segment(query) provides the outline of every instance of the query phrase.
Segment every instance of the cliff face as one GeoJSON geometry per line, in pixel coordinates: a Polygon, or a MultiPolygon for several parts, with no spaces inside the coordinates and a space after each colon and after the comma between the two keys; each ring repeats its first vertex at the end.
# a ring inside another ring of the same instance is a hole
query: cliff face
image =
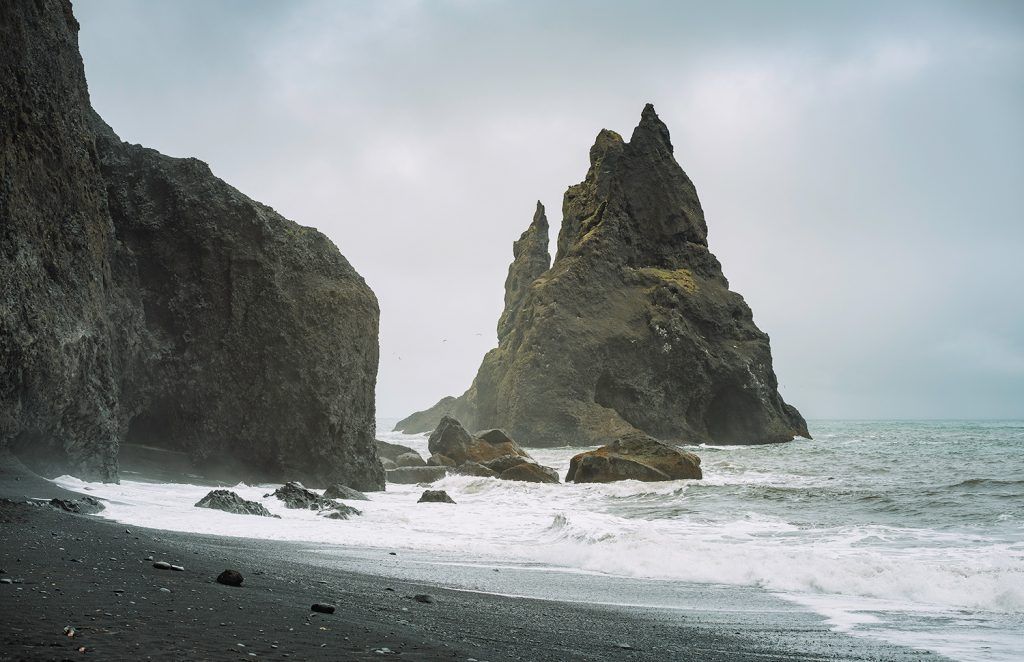
{"type": "Polygon", "coordinates": [[[3,145],[0,195],[3,299],[0,309],[0,442],[46,473],[69,472],[89,479],[116,480],[120,445],[137,444],[185,454],[197,472],[244,480],[301,480],[313,485],[342,482],[362,490],[383,487],[383,473],[373,445],[378,309],[373,292],[328,239],[315,230],[295,224],[217,179],[201,161],[166,157],[153,150],[123,143],[91,110],[77,43],[77,25],[66,1],[6,3],[0,8],[3,145]]]}
{"type": "Polygon", "coordinates": [[[124,302],[112,282],[111,259],[115,244],[87,110],[89,105],[81,61],[77,54],[77,25],[67,5],[51,3],[42,10],[33,2],[0,2],[0,239],[0,445],[12,445],[41,461],[59,451],[62,466],[82,476],[107,480],[116,478],[116,451],[109,448],[121,430],[123,417],[118,396],[117,371],[113,358],[115,312],[124,302]]]}
{"type": "MultiPolygon", "coordinates": [[[[809,434],[802,416],[779,396],[767,336],[754,325],[751,312],[740,295],[730,291],[718,260],[708,250],[706,224],[694,186],[675,160],[668,131],[650,105],[646,107],[629,143],[612,131],[602,130],[590,152],[591,166],[584,181],[566,191],[556,259],[550,269],[537,275],[521,296],[506,296],[506,302],[517,301],[512,321],[499,330],[499,346],[485,357],[474,383],[466,393],[399,423],[399,430],[426,430],[448,410],[461,417],[469,428],[501,427],[526,446],[602,444],[638,430],[672,442],[733,444],[778,442],[809,434]]],[[[526,269],[518,254],[510,272],[526,269]]]]}

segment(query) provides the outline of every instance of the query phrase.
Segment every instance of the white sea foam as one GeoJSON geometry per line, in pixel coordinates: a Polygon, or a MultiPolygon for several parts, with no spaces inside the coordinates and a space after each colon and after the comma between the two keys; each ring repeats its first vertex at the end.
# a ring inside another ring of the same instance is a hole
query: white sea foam
{"type": "Polygon", "coordinates": [[[632,498],[685,499],[686,487],[678,483],[653,484],[630,481],[605,485],[543,485],[453,475],[434,485],[449,492],[459,504],[457,508],[414,503],[422,487],[393,485],[367,502],[352,502],[365,514],[343,523],[318,517],[313,511],[288,510],[275,498],[263,498],[273,487],[238,485],[231,488],[245,498],[262,502],[282,520],[243,517],[191,506],[209,491],[209,487],[124,481],[120,484],[87,484],[65,475],[56,482],[71,489],[84,489],[109,501],[105,515],[125,523],[182,531],[345,545],[455,551],[527,561],[553,563],[624,576],[759,586],[780,592],[849,595],[952,608],[1014,612],[1024,610],[1024,549],[1006,543],[964,546],[959,535],[871,526],[803,530],[785,521],[754,514],[740,515],[729,524],[688,517],[658,520],[625,518],[595,509],[605,502],[632,498]]]}
{"type": "MultiPolygon", "coordinates": [[[[630,577],[755,586],[778,593],[826,616],[837,629],[873,635],[970,659],[1012,659],[1024,653],[1024,644],[1014,632],[1024,611],[1024,537],[1008,539],[985,530],[935,529],[853,521],[823,524],[808,520],[805,502],[790,503],[792,489],[802,500],[826,488],[842,496],[857,486],[839,485],[824,472],[797,471],[795,466],[752,466],[751,451],[713,455],[706,450],[704,480],[655,483],[631,481],[599,485],[546,485],[451,475],[433,486],[448,491],[459,505],[416,504],[421,487],[389,484],[387,492],[371,494],[371,502],[352,502],[365,514],[345,522],[324,519],[312,512],[285,509],[277,499],[263,497],[272,487],[239,485],[232,488],[245,498],[260,501],[282,520],[241,516],[192,507],[210,488],[190,485],[123,482],[119,485],[87,484],[66,476],[56,481],[70,489],[85,489],[109,502],[104,515],[125,523],[172,530],[337,545],[452,552],[468,558],[544,564],[630,577]],[[766,494],[772,496],[768,507],[743,500],[766,494]]],[[[565,474],[573,448],[534,451],[535,458],[565,474]]],[[[426,451],[426,438],[384,434],[385,438],[426,451]]],[[[821,507],[822,518],[835,508],[826,505],[821,507]]]]}

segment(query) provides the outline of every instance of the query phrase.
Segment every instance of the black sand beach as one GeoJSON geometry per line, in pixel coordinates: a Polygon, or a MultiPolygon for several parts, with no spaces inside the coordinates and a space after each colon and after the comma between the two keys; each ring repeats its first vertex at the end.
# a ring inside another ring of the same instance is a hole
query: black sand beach
{"type": "MultiPolygon", "coordinates": [[[[613,585],[617,580],[590,575],[560,578],[561,587],[547,585],[548,594],[562,593],[567,601],[504,596],[443,586],[443,576],[419,562],[380,550],[318,554],[296,544],[173,533],[124,526],[97,517],[64,513],[44,505],[26,505],[27,499],[77,496],[6,461],[0,473],[0,578],[14,582],[0,584],[0,660],[245,659],[355,660],[389,658],[421,660],[882,660],[939,659],[933,655],[830,632],[820,618],[797,610],[777,610],[755,599],[746,609],[717,608],[714,592],[680,589],[674,601],[695,602],[683,613],[676,609],[599,604],[601,595],[629,593],[613,585]],[[246,576],[242,588],[217,585],[215,577],[229,567],[246,576]],[[155,569],[149,557],[185,567],[183,571],[155,569]],[[332,615],[312,612],[312,603],[330,603],[338,608],[332,615]],[[416,601],[419,594],[430,595],[432,602],[416,601]]],[[[546,579],[505,571],[493,591],[530,593],[546,579]]],[[[625,580],[635,591],[644,584],[625,580]]]]}

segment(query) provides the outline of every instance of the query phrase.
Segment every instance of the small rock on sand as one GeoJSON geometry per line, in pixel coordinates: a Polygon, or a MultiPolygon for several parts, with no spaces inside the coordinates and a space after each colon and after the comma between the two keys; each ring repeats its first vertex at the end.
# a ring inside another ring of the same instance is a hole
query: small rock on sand
{"type": "Polygon", "coordinates": [[[244,579],[242,575],[237,571],[232,569],[228,569],[220,573],[216,579],[216,582],[224,585],[238,587],[243,583],[244,579]]]}
{"type": "Polygon", "coordinates": [[[311,610],[315,612],[329,614],[333,614],[336,610],[335,606],[327,604],[319,603],[315,603],[311,606],[311,610]]]}
{"type": "Polygon", "coordinates": [[[414,596],[414,600],[421,603],[430,604],[434,602],[433,597],[427,594],[417,594],[414,596]]]}
{"type": "Polygon", "coordinates": [[[171,564],[163,561],[158,561],[153,563],[154,568],[163,570],[167,570],[172,568],[171,564]]]}

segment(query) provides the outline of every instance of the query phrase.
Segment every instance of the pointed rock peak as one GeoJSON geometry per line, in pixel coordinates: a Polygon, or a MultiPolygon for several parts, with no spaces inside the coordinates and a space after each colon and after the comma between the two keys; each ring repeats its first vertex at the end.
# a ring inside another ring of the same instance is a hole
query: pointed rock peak
{"type": "Polygon", "coordinates": [[[548,248],[549,238],[549,228],[543,204],[539,200],[531,224],[513,244],[513,261],[510,266],[505,284],[505,307],[498,324],[498,332],[499,340],[506,335],[521,305],[529,290],[530,285],[550,268],[550,256],[548,248]]]}
{"type": "Polygon", "coordinates": [[[538,199],[535,212],[530,228],[527,232],[537,229],[542,229],[546,233],[548,229],[548,221],[546,217],[545,207],[538,199]]]}
{"type": "Polygon", "coordinates": [[[602,129],[597,136],[595,142],[590,151],[590,161],[592,166],[596,164],[610,153],[616,154],[621,152],[624,146],[624,141],[620,134],[614,131],[607,129],[602,129]]]}
{"type": "Polygon", "coordinates": [[[663,124],[657,114],[652,103],[646,103],[642,111],[641,118],[641,124],[646,123],[657,123],[663,126],[663,124]]]}
{"type": "Polygon", "coordinates": [[[638,142],[642,144],[649,143],[653,141],[664,145],[671,154],[673,149],[668,128],[659,118],[652,104],[648,103],[644,108],[641,115],[641,119],[634,131],[631,138],[630,143],[638,142]]]}

